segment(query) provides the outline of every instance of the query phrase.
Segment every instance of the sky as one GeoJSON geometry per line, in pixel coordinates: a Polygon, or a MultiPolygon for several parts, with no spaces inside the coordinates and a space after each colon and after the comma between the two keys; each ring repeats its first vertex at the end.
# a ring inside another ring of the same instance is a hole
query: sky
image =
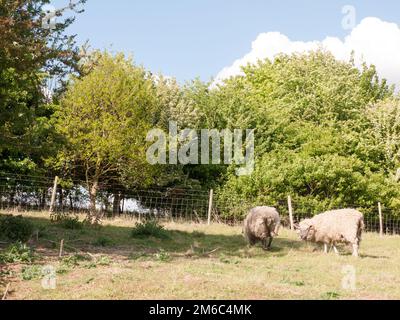
{"type": "MultiPolygon", "coordinates": [[[[199,77],[203,82],[215,77],[217,82],[229,76],[240,73],[240,66],[248,62],[253,62],[258,58],[271,58],[279,52],[291,52],[312,50],[321,45],[325,46],[340,59],[347,59],[350,52],[354,49],[359,51],[358,63],[364,62],[377,64],[378,71],[393,83],[400,83],[400,44],[400,1],[396,0],[325,1],[321,0],[248,0],[146,0],[141,1],[129,0],[88,0],[84,7],[86,12],[78,15],[75,22],[69,29],[69,33],[76,34],[79,45],[88,40],[92,48],[108,49],[114,52],[121,51],[133,55],[135,62],[156,73],[174,77],[181,83],[199,77]],[[353,7],[342,13],[345,5],[353,7]]],[[[67,5],[69,0],[53,0],[52,4],[57,8],[67,5]]]]}

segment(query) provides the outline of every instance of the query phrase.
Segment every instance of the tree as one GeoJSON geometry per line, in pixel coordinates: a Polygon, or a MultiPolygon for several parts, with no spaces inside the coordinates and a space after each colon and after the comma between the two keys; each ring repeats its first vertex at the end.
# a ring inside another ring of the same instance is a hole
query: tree
{"type": "Polygon", "coordinates": [[[394,178],[395,182],[400,180],[400,101],[397,97],[380,101],[367,107],[365,112],[367,124],[367,126],[360,135],[359,145],[367,155],[369,160],[381,165],[387,174],[394,178]]]}
{"type": "MultiPolygon", "coordinates": [[[[237,177],[230,167],[220,187],[221,198],[228,206],[227,214],[234,213],[239,201],[250,204],[265,203],[275,203],[290,194],[296,198],[298,209],[307,212],[314,212],[336,206],[370,206],[378,200],[390,205],[398,206],[399,192],[382,168],[381,161],[386,157],[397,159],[398,148],[393,130],[397,130],[397,107],[386,111],[384,125],[379,119],[377,111],[369,110],[368,105],[376,105],[384,109],[381,105],[383,100],[393,96],[393,88],[388,87],[385,80],[380,80],[373,66],[357,69],[352,62],[342,62],[335,59],[332,54],[322,51],[310,53],[278,56],[273,61],[265,60],[243,68],[244,76],[233,77],[217,88],[214,94],[219,102],[219,109],[213,112],[228,125],[238,128],[255,128],[256,154],[256,170],[251,176],[237,177]],[[384,144],[383,150],[391,150],[385,155],[374,152],[372,139],[367,139],[365,149],[361,144],[361,136],[370,136],[384,144]]],[[[244,214],[241,208],[237,214],[244,214]]]]}
{"type": "MultiPolygon", "coordinates": [[[[74,41],[74,36],[68,36],[64,33],[67,27],[74,21],[74,17],[58,21],[54,29],[47,29],[42,27],[42,19],[44,15],[43,7],[51,1],[47,0],[36,0],[32,1],[20,0],[0,0],[0,153],[1,161],[0,166],[3,170],[19,172],[37,170],[43,166],[43,157],[54,151],[51,143],[55,140],[53,129],[48,120],[54,111],[46,96],[46,83],[52,79],[57,82],[56,87],[58,87],[67,73],[76,71],[76,65],[79,54],[74,41]],[[23,166],[25,162],[29,166],[23,166]]],[[[82,4],[87,0],[78,0],[74,5],[82,4]]]]}
{"type": "Polygon", "coordinates": [[[149,73],[142,68],[134,66],[131,60],[125,58],[123,54],[111,55],[105,52],[98,57],[96,64],[90,72],[81,78],[74,78],[68,88],[55,115],[58,132],[67,138],[67,148],[61,152],[60,158],[82,167],[90,197],[90,213],[88,217],[88,221],[96,221],[100,218],[96,214],[96,197],[101,184],[110,181],[117,180],[124,185],[133,186],[144,186],[152,183],[154,168],[146,162],[146,133],[152,126],[152,118],[156,105],[154,85],[149,73]]]}

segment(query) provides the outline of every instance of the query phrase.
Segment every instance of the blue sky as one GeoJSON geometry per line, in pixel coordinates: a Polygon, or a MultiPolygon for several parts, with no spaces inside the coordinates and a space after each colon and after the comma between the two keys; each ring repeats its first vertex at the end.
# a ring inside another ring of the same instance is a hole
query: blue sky
{"type": "MultiPolygon", "coordinates": [[[[70,27],[69,32],[78,34],[78,43],[88,40],[93,48],[106,48],[127,53],[132,53],[136,62],[153,71],[176,77],[181,82],[192,79],[198,76],[203,80],[207,80],[217,75],[223,68],[228,66],[251,50],[251,44],[260,33],[278,31],[293,40],[305,41],[322,40],[328,36],[333,36],[342,39],[350,33],[342,28],[341,23],[343,16],[341,10],[344,5],[353,5],[356,9],[356,23],[369,16],[377,17],[385,21],[400,23],[400,0],[387,1],[365,0],[361,1],[283,0],[277,1],[245,0],[198,0],[168,0],[149,0],[143,1],[121,0],[108,1],[98,0],[89,0],[85,6],[85,13],[78,15],[74,24],[70,27]]],[[[53,3],[57,8],[68,4],[68,0],[54,0],[53,3]]]]}

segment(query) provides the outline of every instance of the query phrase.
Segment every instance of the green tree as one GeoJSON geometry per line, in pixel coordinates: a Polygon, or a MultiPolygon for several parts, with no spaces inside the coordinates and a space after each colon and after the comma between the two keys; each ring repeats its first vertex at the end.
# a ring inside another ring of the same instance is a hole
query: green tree
{"type": "Polygon", "coordinates": [[[359,142],[358,146],[367,157],[369,161],[373,162],[381,168],[396,181],[400,181],[400,100],[397,98],[391,98],[377,102],[367,107],[365,111],[366,119],[366,125],[360,133],[359,142]]]}
{"type": "Polygon", "coordinates": [[[125,59],[124,55],[120,54],[113,56],[107,53],[102,53],[93,69],[87,75],[72,80],[56,114],[56,124],[58,132],[67,138],[67,147],[59,156],[60,160],[74,163],[74,166],[80,166],[84,174],[90,197],[90,204],[91,214],[87,217],[90,221],[99,219],[96,215],[96,198],[101,183],[116,180],[125,185],[132,186],[145,186],[152,183],[154,168],[146,162],[146,133],[153,125],[153,114],[157,107],[154,85],[149,73],[142,68],[134,66],[130,59],[125,59]]]}
{"type": "MultiPolygon", "coordinates": [[[[43,157],[55,151],[53,147],[55,137],[53,129],[48,120],[53,111],[52,105],[48,100],[51,88],[46,88],[46,83],[57,82],[54,87],[59,87],[65,75],[76,70],[79,53],[74,41],[74,36],[65,35],[66,28],[73,22],[75,18],[60,19],[61,12],[57,13],[59,17],[54,29],[47,29],[42,27],[42,20],[44,16],[43,5],[50,4],[50,0],[0,0],[0,153],[1,161],[0,166],[2,170],[23,173],[43,170],[43,157]]],[[[73,5],[83,4],[86,0],[78,0],[73,5]]]]}
{"type": "MultiPolygon", "coordinates": [[[[386,132],[382,133],[382,124],[377,125],[377,113],[370,110],[369,105],[381,105],[383,100],[393,96],[393,88],[388,87],[385,81],[378,78],[375,68],[364,66],[361,70],[355,67],[352,61],[346,62],[337,61],[330,53],[319,51],[313,53],[278,56],[274,61],[265,60],[243,68],[244,75],[231,78],[217,88],[213,94],[219,103],[219,110],[211,111],[229,127],[243,128],[256,128],[256,170],[250,177],[236,177],[230,167],[220,188],[221,200],[228,206],[227,214],[233,214],[236,208],[240,208],[238,214],[244,214],[243,208],[237,204],[242,202],[248,205],[260,203],[276,203],[291,194],[302,207],[303,212],[314,212],[336,206],[371,206],[378,200],[390,205],[396,205],[399,194],[396,187],[380,164],[385,157],[396,157],[397,147],[393,144],[394,138],[392,130],[396,130],[396,108],[391,108],[386,117],[386,132]],[[386,145],[391,140],[390,154],[373,153],[374,138],[386,145]],[[361,144],[361,135],[371,135],[372,139],[367,139],[365,148],[361,144]]],[[[392,170],[395,164],[390,159],[392,170]]]]}

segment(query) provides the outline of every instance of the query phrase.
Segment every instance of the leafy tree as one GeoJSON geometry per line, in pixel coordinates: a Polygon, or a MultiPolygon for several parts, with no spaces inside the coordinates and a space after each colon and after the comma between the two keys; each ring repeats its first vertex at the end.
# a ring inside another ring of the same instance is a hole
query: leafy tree
{"type": "MultiPolygon", "coordinates": [[[[49,90],[45,91],[45,84],[52,79],[57,82],[62,80],[67,73],[75,71],[78,58],[78,50],[75,45],[74,36],[65,35],[66,28],[74,21],[73,17],[58,21],[54,29],[42,28],[43,8],[50,0],[0,0],[0,7],[0,145],[1,169],[13,172],[32,172],[32,170],[40,171],[44,164],[42,158],[54,151],[53,144],[54,140],[53,129],[48,120],[53,111],[52,105],[48,103],[49,90]]],[[[74,5],[84,4],[85,0],[78,0],[74,5]]],[[[61,15],[61,11],[56,14],[61,15]]]]}
{"type": "Polygon", "coordinates": [[[390,98],[378,102],[367,107],[365,111],[367,126],[360,133],[358,148],[367,156],[367,160],[376,164],[381,168],[396,181],[400,181],[400,102],[398,98],[390,98]]]}
{"type": "Polygon", "coordinates": [[[146,162],[146,133],[152,127],[153,113],[157,106],[156,102],[154,85],[149,73],[140,67],[134,66],[131,60],[126,58],[121,53],[114,56],[107,53],[102,53],[93,69],[85,77],[73,79],[56,113],[57,131],[68,139],[67,148],[60,153],[59,159],[80,167],[83,172],[90,195],[91,213],[88,217],[90,221],[99,217],[95,215],[96,209],[96,197],[101,184],[109,181],[118,180],[125,185],[132,186],[144,186],[152,183],[154,168],[146,162]]]}
{"type": "Polygon", "coordinates": [[[314,53],[278,56],[274,61],[265,60],[243,68],[244,75],[230,78],[212,94],[219,103],[218,111],[208,110],[218,116],[220,123],[237,128],[256,128],[256,171],[249,177],[236,177],[231,167],[227,172],[225,181],[220,186],[220,199],[227,207],[227,214],[244,214],[244,209],[238,203],[250,205],[265,203],[276,203],[291,194],[296,199],[300,212],[313,212],[339,206],[371,206],[379,200],[391,206],[397,206],[399,194],[395,185],[388,177],[380,164],[384,158],[388,167],[394,169],[397,156],[397,146],[395,138],[397,109],[391,101],[391,108],[381,101],[393,96],[393,88],[388,87],[385,81],[379,79],[373,66],[360,70],[351,62],[339,62],[329,53],[319,51],[314,53]],[[375,152],[377,145],[383,145],[384,154],[375,152]],[[360,139],[361,135],[371,136],[371,139],[360,139]],[[370,109],[369,105],[381,106],[370,109]]]}

